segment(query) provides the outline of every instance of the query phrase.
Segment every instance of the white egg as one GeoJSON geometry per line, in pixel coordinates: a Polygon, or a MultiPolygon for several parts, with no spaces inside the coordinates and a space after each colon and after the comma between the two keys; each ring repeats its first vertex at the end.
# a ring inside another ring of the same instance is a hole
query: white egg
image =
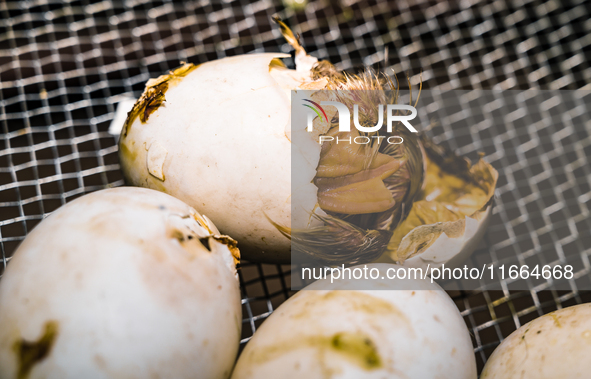
{"type": "Polygon", "coordinates": [[[232,239],[220,235],[213,224],[181,201],[160,192],[136,188],[119,188],[105,190],[81,197],[55,211],[29,234],[14,254],[0,282],[0,378],[227,378],[232,370],[239,345],[241,326],[241,300],[235,265],[239,254],[232,239]]]}
{"type": "MultiPolygon", "coordinates": [[[[272,60],[287,55],[278,53],[245,55],[217,60],[199,65],[183,78],[169,80],[165,105],[157,108],[145,124],[138,117],[123,131],[120,141],[120,162],[127,181],[131,184],[159,190],[170,194],[186,202],[211,218],[223,232],[238,239],[242,253],[250,259],[269,261],[289,261],[290,241],[271,224],[265,215],[281,225],[291,225],[291,144],[286,133],[290,128],[290,104],[289,89],[285,90],[270,74],[272,60]]],[[[314,206],[316,199],[314,190],[309,208],[314,206]]],[[[281,72],[289,71],[278,68],[281,72]]]]}
{"type": "Polygon", "coordinates": [[[488,360],[482,372],[481,379],[522,379],[589,378],[591,374],[591,313],[591,304],[587,303],[566,308],[544,315],[524,325],[514,332],[499,345],[488,360]]]}
{"type": "Polygon", "coordinates": [[[440,287],[427,281],[415,280],[387,280],[388,269],[401,267],[388,264],[369,264],[368,272],[375,267],[384,279],[370,280],[340,280],[332,284],[327,280],[317,281],[287,300],[265,321],[247,344],[239,359],[231,379],[270,378],[332,378],[336,379],[381,378],[434,379],[438,378],[473,379],[477,378],[475,358],[470,337],[464,321],[453,301],[440,287]]]}

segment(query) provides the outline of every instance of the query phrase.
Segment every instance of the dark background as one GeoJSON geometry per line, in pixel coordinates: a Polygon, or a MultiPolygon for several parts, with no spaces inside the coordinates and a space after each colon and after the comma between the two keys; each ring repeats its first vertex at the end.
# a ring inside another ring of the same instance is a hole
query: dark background
{"type": "MultiPolygon", "coordinates": [[[[0,1],[0,275],[17,246],[36,223],[64,203],[91,191],[123,184],[117,158],[116,140],[107,132],[118,102],[125,96],[139,97],[147,80],[179,65],[180,60],[196,63],[251,52],[292,51],[270,19],[277,14],[301,36],[303,45],[316,57],[332,61],[339,69],[352,70],[368,65],[377,69],[392,68],[403,79],[407,74],[415,85],[422,73],[424,89],[445,90],[512,89],[591,90],[591,3],[582,1],[311,1],[302,7],[293,7],[294,1],[191,1],[186,2],[100,1],[0,1]]],[[[575,272],[581,277],[589,277],[591,175],[586,158],[591,155],[591,124],[577,122],[575,113],[571,129],[552,124],[516,129],[510,125],[499,128],[447,124],[434,127],[429,133],[434,140],[474,159],[483,150],[500,174],[493,219],[478,253],[490,254],[492,261],[523,264],[543,251],[554,251],[560,264],[560,251],[574,251],[579,258],[575,272]]],[[[545,313],[591,299],[591,293],[579,290],[574,280],[567,291],[557,291],[547,282],[524,291],[486,290],[450,291],[472,334],[479,369],[500,340],[525,323],[545,313]]],[[[257,327],[289,294],[289,267],[243,263],[241,273],[243,296],[243,344],[257,327]]]]}

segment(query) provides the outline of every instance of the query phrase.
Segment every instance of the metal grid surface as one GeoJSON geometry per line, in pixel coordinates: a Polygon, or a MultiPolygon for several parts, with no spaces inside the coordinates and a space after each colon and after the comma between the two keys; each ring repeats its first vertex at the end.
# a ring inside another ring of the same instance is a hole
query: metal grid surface
{"type": "MultiPolygon", "coordinates": [[[[398,73],[408,73],[415,84],[421,71],[425,89],[591,89],[591,3],[582,1],[526,1],[521,3],[505,1],[360,1],[350,0],[309,2],[304,11],[291,8],[278,0],[198,1],[183,2],[134,0],[120,1],[36,1],[0,1],[0,275],[20,241],[43,217],[67,201],[99,189],[123,184],[118,164],[115,139],[107,132],[118,102],[126,96],[139,96],[146,81],[186,61],[196,63],[256,51],[290,51],[270,17],[278,14],[301,35],[304,46],[316,57],[332,61],[340,69],[350,70],[366,65],[378,68],[390,66],[398,73]]],[[[589,214],[591,195],[587,157],[591,155],[591,124],[560,131],[550,127],[526,134],[509,125],[502,131],[483,128],[476,133],[459,132],[445,125],[430,132],[436,140],[472,157],[479,151],[485,151],[500,174],[493,220],[480,250],[487,250],[496,261],[503,259],[516,262],[536,254],[540,249],[578,249],[582,275],[588,275],[591,240],[589,214]],[[549,145],[541,155],[529,147],[532,142],[549,145]],[[540,165],[549,175],[535,175],[529,170],[540,165]],[[563,223],[554,224],[553,216],[562,214],[563,223]]],[[[483,290],[450,293],[461,311],[472,334],[480,369],[496,345],[517,327],[544,313],[569,305],[591,301],[590,293],[578,290],[574,281],[569,291],[559,291],[543,286],[520,292],[483,290]]],[[[242,342],[246,342],[259,324],[289,296],[289,266],[244,264],[241,270],[244,321],[242,342]]]]}

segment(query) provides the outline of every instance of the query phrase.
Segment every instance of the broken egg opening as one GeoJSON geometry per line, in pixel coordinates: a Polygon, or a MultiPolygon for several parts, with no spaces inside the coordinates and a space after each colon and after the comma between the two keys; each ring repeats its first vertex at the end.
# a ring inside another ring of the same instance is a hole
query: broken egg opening
{"type": "MultiPolygon", "coordinates": [[[[169,74],[148,82],[146,90],[128,117],[121,136],[119,153],[124,176],[129,184],[156,189],[173,195],[212,217],[222,230],[238,239],[245,259],[260,262],[289,263],[293,252],[299,251],[327,264],[371,262],[377,260],[413,264],[422,261],[445,262],[469,255],[482,235],[490,214],[497,175],[493,168],[482,160],[474,165],[457,163],[463,160],[411,133],[400,135],[406,143],[368,153],[318,143],[318,137],[334,135],[336,110],[326,106],[326,114],[315,119],[315,133],[292,127],[292,109],[291,90],[316,91],[320,102],[327,90],[373,91],[392,92],[395,96],[390,102],[398,100],[399,87],[391,77],[370,71],[357,75],[341,74],[331,64],[308,55],[289,28],[280,22],[283,34],[296,50],[296,70],[288,69],[280,60],[285,54],[251,54],[221,59],[196,66],[185,65],[169,74]],[[444,181],[426,187],[425,181],[437,177],[437,172],[445,172],[444,181]],[[293,185],[294,170],[307,179],[296,189],[293,185]],[[448,183],[473,191],[446,191],[448,183]],[[355,163],[349,167],[338,167],[347,157],[355,163]],[[370,164],[358,166],[369,153],[373,158],[370,164]],[[470,203],[467,208],[456,202],[470,203]],[[446,246],[442,254],[437,246],[446,246]]],[[[375,125],[377,113],[361,111],[368,108],[356,103],[360,110],[356,116],[365,125],[375,125]]],[[[357,96],[344,102],[374,104],[376,100],[357,96]]],[[[368,136],[357,134],[350,138],[368,136]]]]}

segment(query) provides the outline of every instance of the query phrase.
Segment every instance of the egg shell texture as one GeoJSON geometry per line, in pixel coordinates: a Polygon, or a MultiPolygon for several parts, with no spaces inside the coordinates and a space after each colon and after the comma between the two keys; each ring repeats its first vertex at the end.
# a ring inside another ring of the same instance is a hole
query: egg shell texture
{"type": "Polygon", "coordinates": [[[514,332],[499,345],[488,360],[482,372],[481,379],[510,379],[517,378],[522,379],[589,378],[591,374],[591,304],[583,304],[562,309],[542,316],[524,325],[514,332]]]}

